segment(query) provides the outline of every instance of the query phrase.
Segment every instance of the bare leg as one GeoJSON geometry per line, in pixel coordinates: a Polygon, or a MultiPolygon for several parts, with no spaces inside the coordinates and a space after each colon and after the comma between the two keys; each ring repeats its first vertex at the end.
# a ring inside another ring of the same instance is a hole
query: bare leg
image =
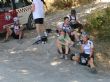
{"type": "Polygon", "coordinates": [[[36,24],[36,30],[39,37],[42,33],[43,35],[45,31],[44,24],[36,24]]]}
{"type": "Polygon", "coordinates": [[[79,41],[79,36],[78,36],[76,31],[75,31],[70,34],[73,35],[74,35],[76,41],[79,41]]]}
{"type": "Polygon", "coordinates": [[[23,32],[21,30],[19,33],[19,41],[23,36],[23,32]]]}
{"type": "Polygon", "coordinates": [[[12,30],[8,27],[6,29],[6,35],[5,40],[8,40],[10,35],[12,34],[12,30]]]}
{"type": "Polygon", "coordinates": [[[62,49],[62,45],[60,41],[58,39],[56,43],[58,49],[62,55],[63,52],[62,49]]]}
{"type": "Polygon", "coordinates": [[[24,28],[21,24],[20,26],[20,30],[19,35],[19,40],[23,37],[24,33],[23,32],[24,28]]]}
{"type": "Polygon", "coordinates": [[[65,55],[67,55],[69,51],[69,44],[70,43],[66,42],[65,49],[65,55]]]}
{"type": "Polygon", "coordinates": [[[95,67],[94,63],[93,58],[90,58],[89,62],[88,63],[92,69],[93,68],[95,67]]]}

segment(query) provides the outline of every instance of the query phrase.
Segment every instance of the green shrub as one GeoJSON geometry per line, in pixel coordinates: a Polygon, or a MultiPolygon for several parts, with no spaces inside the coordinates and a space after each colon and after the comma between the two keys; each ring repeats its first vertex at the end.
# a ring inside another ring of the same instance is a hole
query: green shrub
{"type": "Polygon", "coordinates": [[[98,39],[105,40],[109,40],[110,38],[110,7],[108,8],[107,8],[103,10],[99,11],[94,11],[96,12],[87,17],[88,23],[88,24],[85,29],[85,30],[89,32],[96,37],[96,35],[98,39]]]}
{"type": "Polygon", "coordinates": [[[53,4],[51,5],[57,8],[58,9],[63,9],[72,7],[73,3],[74,0],[55,0],[53,4]]]}

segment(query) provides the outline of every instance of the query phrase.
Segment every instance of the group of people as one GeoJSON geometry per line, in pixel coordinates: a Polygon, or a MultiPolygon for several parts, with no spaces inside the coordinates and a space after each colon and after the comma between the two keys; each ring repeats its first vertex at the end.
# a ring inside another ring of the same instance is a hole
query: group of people
{"type": "MultiPolygon", "coordinates": [[[[77,63],[83,64],[85,60],[86,64],[86,65],[90,66],[91,69],[95,70],[94,59],[94,47],[93,42],[89,40],[89,37],[85,32],[83,28],[83,25],[78,22],[77,19],[76,14],[76,10],[72,9],[70,14],[65,17],[64,18],[64,22],[63,22],[59,24],[58,25],[56,30],[58,38],[57,39],[56,43],[58,50],[60,54],[60,58],[63,59],[68,59],[69,57],[70,47],[74,47],[75,43],[76,44],[80,45],[81,49],[81,50],[80,54],[76,57],[72,57],[73,60],[79,62],[77,63]]],[[[36,26],[37,35],[35,43],[37,43],[41,42],[44,37],[47,39],[47,35],[48,36],[45,30],[44,25],[44,11],[43,4],[45,4],[44,0],[33,0],[32,7],[33,18],[36,26]]],[[[7,27],[6,30],[7,31],[5,41],[7,41],[10,35],[14,35],[12,36],[15,37],[19,39],[21,39],[23,36],[23,30],[22,25],[19,24],[19,21],[17,17],[15,18],[14,19],[14,23],[13,27],[15,27],[11,29],[7,27]]]]}
{"type": "Polygon", "coordinates": [[[79,63],[83,65],[87,65],[94,71],[96,71],[94,63],[94,47],[93,43],[89,38],[88,34],[84,31],[83,25],[77,21],[76,15],[76,11],[77,10],[73,9],[71,10],[71,14],[66,16],[65,18],[64,16],[64,22],[63,22],[59,24],[58,24],[56,32],[57,32],[57,36],[58,36],[56,43],[58,50],[58,51],[60,54],[60,58],[63,59],[67,59],[65,60],[69,59],[69,54],[71,53],[69,53],[71,49],[69,48],[74,47],[75,47],[74,45],[76,44],[80,46],[81,47],[79,55],[78,54],[75,58],[75,55],[71,56],[72,57],[71,59],[78,62],[79,63]]]}

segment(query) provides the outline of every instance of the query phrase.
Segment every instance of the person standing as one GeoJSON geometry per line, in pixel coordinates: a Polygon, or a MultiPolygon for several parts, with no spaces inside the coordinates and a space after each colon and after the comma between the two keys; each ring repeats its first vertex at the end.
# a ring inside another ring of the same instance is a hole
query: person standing
{"type": "Polygon", "coordinates": [[[36,42],[34,43],[39,43],[39,41],[42,41],[42,37],[44,37],[44,35],[47,39],[47,34],[44,27],[44,16],[45,18],[44,12],[44,8],[43,4],[45,4],[44,0],[33,0],[32,7],[33,18],[35,23],[37,34],[38,34],[36,38],[36,42]]]}

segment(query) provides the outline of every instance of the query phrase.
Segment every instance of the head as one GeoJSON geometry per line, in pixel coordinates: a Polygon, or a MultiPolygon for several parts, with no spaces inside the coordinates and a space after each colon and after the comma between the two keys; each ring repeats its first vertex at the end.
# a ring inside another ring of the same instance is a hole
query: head
{"type": "Polygon", "coordinates": [[[82,35],[82,39],[85,44],[89,39],[89,36],[86,34],[84,35],[82,35]]]}
{"type": "Polygon", "coordinates": [[[74,9],[71,10],[71,15],[76,15],[76,10],[74,9]]]}
{"type": "Polygon", "coordinates": [[[19,24],[19,20],[18,17],[15,17],[13,18],[14,24],[19,24]]]}
{"type": "Polygon", "coordinates": [[[64,22],[65,24],[69,24],[69,22],[70,22],[68,17],[64,17],[64,22]]]}
{"type": "Polygon", "coordinates": [[[62,35],[66,35],[66,31],[65,30],[61,30],[60,33],[62,35]]]}

